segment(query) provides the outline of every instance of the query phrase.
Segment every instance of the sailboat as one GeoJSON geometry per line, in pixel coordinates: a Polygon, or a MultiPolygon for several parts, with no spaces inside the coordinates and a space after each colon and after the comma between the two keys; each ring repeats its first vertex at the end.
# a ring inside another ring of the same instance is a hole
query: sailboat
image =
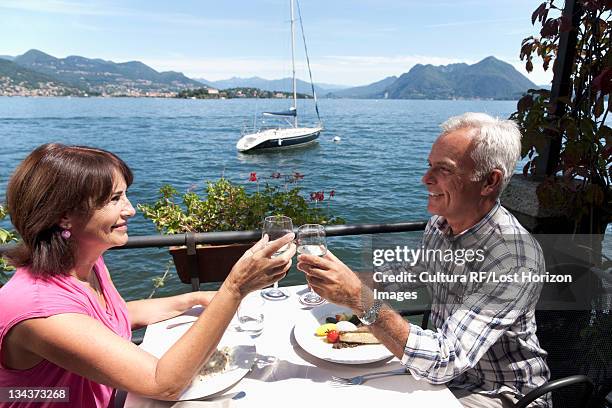
{"type": "Polygon", "coordinates": [[[307,64],[310,77],[311,86],[318,123],[310,127],[302,127],[298,125],[297,98],[295,66],[295,35],[294,0],[290,0],[291,24],[292,86],[293,97],[292,101],[292,105],[288,110],[280,112],[263,112],[263,116],[271,116],[284,119],[284,125],[272,128],[256,128],[250,131],[244,132],[236,145],[237,150],[244,153],[299,147],[311,144],[316,143],[321,131],[323,130],[323,126],[319,113],[316,95],[312,78],[302,22],[300,9],[298,4],[298,12],[302,36],[304,43],[307,64]]]}

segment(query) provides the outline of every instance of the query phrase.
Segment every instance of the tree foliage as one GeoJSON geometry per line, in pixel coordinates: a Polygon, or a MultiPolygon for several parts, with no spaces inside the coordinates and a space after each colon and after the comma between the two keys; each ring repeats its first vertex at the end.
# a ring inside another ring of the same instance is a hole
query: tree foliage
{"type": "Polygon", "coordinates": [[[609,218],[612,195],[610,191],[612,175],[612,130],[606,123],[607,116],[612,109],[612,56],[610,52],[612,35],[612,0],[591,0],[577,1],[577,6],[582,8],[582,15],[578,26],[572,27],[572,20],[562,15],[563,0],[546,0],[532,13],[532,23],[540,28],[539,36],[531,36],[523,39],[520,54],[528,72],[533,70],[535,60],[539,59],[545,72],[558,63],[559,44],[562,33],[576,29],[577,36],[576,53],[570,75],[570,95],[557,99],[567,106],[563,115],[554,116],[554,105],[557,101],[551,100],[551,92],[547,90],[531,90],[519,100],[516,112],[510,117],[519,123],[523,134],[522,156],[529,158],[523,174],[534,174],[535,160],[542,152],[551,137],[562,137],[560,159],[553,174],[538,187],[538,197],[544,206],[565,209],[568,215],[577,222],[595,211],[609,218]]]}

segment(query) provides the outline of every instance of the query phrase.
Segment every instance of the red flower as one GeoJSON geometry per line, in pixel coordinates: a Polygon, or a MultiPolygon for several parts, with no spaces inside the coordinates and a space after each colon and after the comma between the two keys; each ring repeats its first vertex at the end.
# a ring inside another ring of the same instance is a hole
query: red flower
{"type": "Polygon", "coordinates": [[[335,196],[335,190],[331,190],[329,193],[329,197],[332,198],[335,196]]]}
{"type": "Polygon", "coordinates": [[[249,181],[251,182],[255,182],[258,181],[257,175],[256,172],[251,172],[249,177],[249,181]]]}
{"type": "Polygon", "coordinates": [[[322,191],[316,193],[316,201],[323,201],[324,199],[324,192],[322,191]]]}
{"type": "Polygon", "coordinates": [[[311,192],[310,195],[310,199],[311,201],[315,201],[317,198],[317,193],[315,192],[311,192]]]}

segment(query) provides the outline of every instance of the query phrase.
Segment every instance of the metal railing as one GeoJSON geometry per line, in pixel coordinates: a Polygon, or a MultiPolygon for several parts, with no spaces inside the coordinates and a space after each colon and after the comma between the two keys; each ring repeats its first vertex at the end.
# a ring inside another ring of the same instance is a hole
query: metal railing
{"type": "MultiPolygon", "coordinates": [[[[188,239],[193,239],[196,244],[218,244],[241,243],[251,242],[259,239],[261,235],[261,231],[231,231],[227,232],[189,233],[166,235],[132,236],[128,239],[128,243],[124,246],[112,248],[118,250],[140,248],[179,246],[187,245],[188,239]]],[[[325,227],[326,235],[331,237],[372,234],[423,231],[427,223],[426,221],[412,222],[372,224],[333,225],[325,227]]],[[[8,250],[13,244],[0,245],[0,255],[8,250]]]]}

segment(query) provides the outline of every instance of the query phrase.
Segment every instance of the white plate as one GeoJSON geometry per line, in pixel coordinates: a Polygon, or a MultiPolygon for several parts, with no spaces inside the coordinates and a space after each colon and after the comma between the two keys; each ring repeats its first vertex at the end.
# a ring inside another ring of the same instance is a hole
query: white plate
{"type": "Polygon", "coordinates": [[[318,358],[332,362],[346,364],[364,364],[383,360],[392,357],[392,353],[387,348],[382,345],[361,345],[353,348],[333,349],[332,345],[324,341],[323,338],[315,335],[315,331],[320,325],[325,323],[325,319],[336,314],[345,313],[352,314],[351,310],[337,305],[328,303],[310,310],[304,313],[294,327],[294,335],[297,342],[303,350],[318,358]]]}
{"type": "MultiPolygon", "coordinates": [[[[217,348],[230,347],[232,356],[229,366],[224,372],[212,374],[205,377],[197,375],[190,386],[186,388],[178,399],[179,401],[203,398],[215,394],[228,388],[242,379],[250,370],[255,360],[256,352],[254,341],[250,336],[244,333],[238,333],[228,329],[223,336],[217,348]]],[[[186,332],[195,319],[189,316],[181,316],[168,322],[167,332],[162,339],[157,339],[153,341],[143,342],[140,347],[159,358],[186,332]]]]}

